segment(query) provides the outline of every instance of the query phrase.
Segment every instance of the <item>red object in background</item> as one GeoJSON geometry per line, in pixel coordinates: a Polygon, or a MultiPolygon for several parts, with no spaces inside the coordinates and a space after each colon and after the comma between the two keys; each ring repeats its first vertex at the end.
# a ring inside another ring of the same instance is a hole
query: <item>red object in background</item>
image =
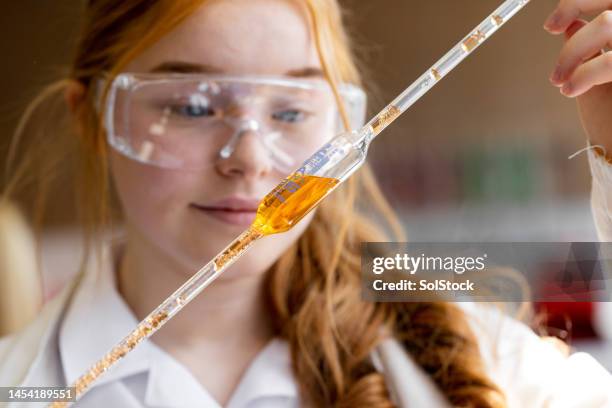
{"type": "Polygon", "coordinates": [[[601,281],[597,268],[597,262],[587,259],[582,259],[580,251],[577,255],[573,255],[565,262],[549,262],[541,265],[541,279],[537,285],[535,299],[541,299],[546,301],[534,302],[534,308],[544,329],[548,329],[549,334],[558,337],[566,336],[563,340],[590,338],[599,337],[594,327],[594,301],[600,297],[602,288],[601,281]]]}
{"type": "Polygon", "coordinates": [[[561,337],[557,334],[568,332],[567,338],[563,338],[563,340],[568,340],[580,338],[591,338],[598,337],[593,327],[593,303],[589,302],[534,302],[534,306],[537,314],[543,314],[542,324],[548,329],[550,335],[561,337]]]}

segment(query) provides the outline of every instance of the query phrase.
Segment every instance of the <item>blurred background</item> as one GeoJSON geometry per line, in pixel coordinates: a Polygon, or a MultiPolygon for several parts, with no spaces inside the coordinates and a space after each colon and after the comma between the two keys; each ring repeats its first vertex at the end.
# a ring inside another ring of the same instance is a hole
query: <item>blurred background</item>
{"type": "MultiPolygon", "coordinates": [[[[568,155],[585,146],[585,136],[580,125],[574,101],[561,96],[548,81],[563,40],[548,34],[541,26],[557,1],[539,0],[533,1],[385,132],[384,136],[372,146],[372,161],[386,192],[405,220],[410,238],[417,241],[441,240],[480,241],[562,241],[593,240],[595,236],[589,213],[588,196],[590,181],[585,154],[569,161],[568,155]]],[[[379,89],[378,98],[372,101],[372,108],[380,108],[423,72],[496,7],[501,2],[477,0],[447,1],[385,1],[367,2],[355,0],[346,2],[352,15],[352,26],[364,46],[363,51],[372,80],[379,89]]]]}
{"type": "MultiPolygon", "coordinates": [[[[370,160],[386,195],[406,226],[411,241],[597,241],[589,206],[590,177],[585,153],[569,161],[568,156],[586,146],[586,138],[579,121],[574,100],[563,97],[548,81],[562,43],[562,38],[552,36],[543,30],[542,24],[557,2],[553,0],[534,0],[505,26],[389,128],[371,147],[370,160]]],[[[342,0],[347,12],[347,21],[358,48],[370,94],[370,113],[377,112],[430,66],[500,4],[502,0],[342,0]]],[[[6,3],[0,21],[3,33],[0,49],[4,62],[0,67],[3,92],[0,96],[0,163],[5,161],[8,141],[23,109],[42,86],[59,77],[70,60],[82,5],[81,1],[60,1],[23,0],[6,3]]],[[[45,285],[46,297],[56,290],[62,277],[69,273],[77,246],[69,240],[75,205],[71,200],[54,200],[45,224],[44,260],[50,272],[45,285]]],[[[598,352],[602,345],[590,331],[582,344],[598,352]]],[[[66,178],[57,183],[57,196],[71,194],[72,187],[66,178]]],[[[557,312],[589,319],[591,309],[576,312],[569,309],[557,312]]],[[[599,356],[612,369],[610,353],[599,356]]]]}

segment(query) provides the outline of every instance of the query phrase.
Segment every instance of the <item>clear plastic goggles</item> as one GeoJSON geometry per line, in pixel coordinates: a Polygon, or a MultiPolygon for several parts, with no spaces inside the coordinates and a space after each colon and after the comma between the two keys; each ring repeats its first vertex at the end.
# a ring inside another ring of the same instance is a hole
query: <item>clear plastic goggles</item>
{"type": "MultiPolygon", "coordinates": [[[[143,163],[166,168],[193,170],[200,170],[212,165],[218,160],[228,159],[239,149],[242,139],[250,134],[254,135],[267,154],[265,158],[278,171],[288,173],[296,168],[325,142],[344,129],[334,96],[328,83],[322,79],[296,79],[285,77],[239,76],[191,74],[136,74],[127,73],[118,75],[113,81],[106,99],[105,124],[109,144],[126,156],[143,163]]],[[[365,119],[366,97],[364,92],[354,85],[342,84],[340,90],[353,129],[361,127],[365,119]]]]}

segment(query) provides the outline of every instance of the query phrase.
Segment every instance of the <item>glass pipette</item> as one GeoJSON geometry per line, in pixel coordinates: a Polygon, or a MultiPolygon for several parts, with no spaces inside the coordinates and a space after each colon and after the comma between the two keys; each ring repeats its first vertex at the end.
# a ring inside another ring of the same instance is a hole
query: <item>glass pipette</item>
{"type": "MultiPolygon", "coordinates": [[[[74,382],[77,400],[85,393],[95,380],[144,340],[153,334],[250,248],[253,243],[264,236],[284,232],[293,227],[322,200],[362,165],[365,160],[370,142],[439,81],[529,2],[529,0],[507,0],[463,39],[361,129],[341,134],[335,137],[304,162],[302,166],[282,181],[262,200],[258,208],[256,218],[250,227],[241,234],[211,261],[202,268],[144,319],[140,322],[134,330],[74,382]]],[[[69,402],[56,402],[50,405],[57,408],[67,406],[69,402]]]]}

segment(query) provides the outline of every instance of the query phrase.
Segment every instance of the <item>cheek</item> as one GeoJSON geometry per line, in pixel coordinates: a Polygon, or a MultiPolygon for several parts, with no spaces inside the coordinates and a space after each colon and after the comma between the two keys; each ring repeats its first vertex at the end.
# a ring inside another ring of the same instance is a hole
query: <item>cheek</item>
{"type": "Polygon", "coordinates": [[[127,219],[137,224],[149,232],[156,232],[154,225],[164,225],[159,222],[178,216],[182,207],[185,207],[190,192],[194,190],[192,183],[188,177],[181,177],[179,173],[138,163],[115,152],[111,153],[111,169],[116,187],[127,219]]]}

